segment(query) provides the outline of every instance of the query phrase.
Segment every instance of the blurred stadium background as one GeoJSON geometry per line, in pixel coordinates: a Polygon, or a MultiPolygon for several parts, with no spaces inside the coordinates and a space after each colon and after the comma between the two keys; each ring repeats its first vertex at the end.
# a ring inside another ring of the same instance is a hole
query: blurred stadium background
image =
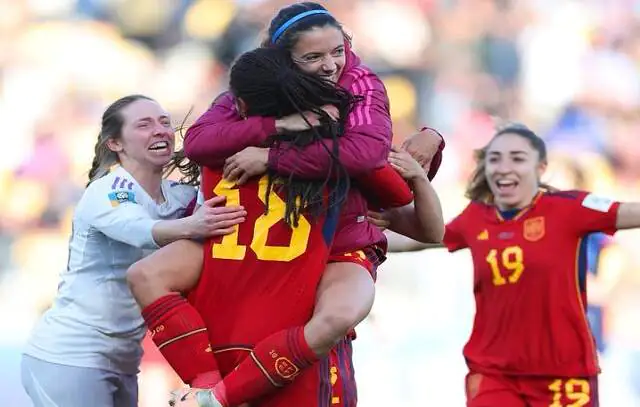
{"type": "MultiPolygon", "coordinates": [[[[192,122],[226,86],[226,69],[238,54],[257,45],[265,26],[277,8],[292,2],[281,0],[0,0],[0,118],[4,126],[1,138],[5,150],[0,167],[0,405],[30,406],[20,384],[20,350],[33,324],[55,294],[59,272],[65,268],[71,214],[85,184],[101,113],[108,103],[127,93],[147,93],[170,110],[177,125],[193,107],[192,122]]],[[[354,36],[355,49],[384,79],[390,95],[397,143],[424,123],[439,129],[447,138],[445,161],[436,182],[448,220],[465,205],[462,187],[473,166],[471,151],[487,142],[495,123],[508,118],[527,123],[545,137],[551,148],[552,164],[546,180],[559,187],[581,186],[618,199],[640,199],[640,0],[338,0],[324,2],[354,36]]],[[[380,273],[375,311],[359,330],[355,354],[362,406],[464,406],[463,378],[466,370],[460,353],[471,326],[474,311],[469,254],[449,255],[440,250],[391,256],[380,273]]],[[[603,407],[640,407],[640,233],[627,231],[619,234],[600,256],[598,276],[592,281],[590,302],[603,308],[604,317],[601,388],[603,407]]],[[[141,407],[166,406],[166,393],[179,384],[150,347],[141,373],[141,407]]]]}

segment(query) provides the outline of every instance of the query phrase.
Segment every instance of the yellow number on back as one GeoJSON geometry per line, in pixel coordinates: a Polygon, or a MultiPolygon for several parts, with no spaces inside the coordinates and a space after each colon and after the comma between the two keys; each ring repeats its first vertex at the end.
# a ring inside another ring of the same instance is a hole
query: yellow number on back
{"type": "Polygon", "coordinates": [[[588,381],[583,379],[568,379],[563,383],[563,379],[556,379],[547,387],[553,394],[553,403],[548,407],[582,407],[588,405],[591,400],[590,395],[590,385],[588,381]],[[565,405],[562,404],[563,391],[567,399],[573,402],[573,403],[565,405]]]}
{"type": "Polygon", "coordinates": [[[498,250],[494,249],[490,250],[485,260],[488,262],[492,272],[493,280],[493,284],[497,286],[506,284],[508,279],[509,283],[513,284],[517,282],[524,271],[523,252],[519,246],[511,246],[504,249],[501,253],[500,258],[498,258],[498,250]],[[503,268],[510,272],[509,276],[505,278],[502,273],[501,268],[503,268]]]}
{"type": "MultiPolygon", "coordinates": [[[[269,211],[256,219],[253,229],[253,236],[250,246],[259,260],[268,261],[291,261],[306,252],[311,231],[311,225],[307,219],[301,216],[298,222],[298,227],[291,229],[292,233],[289,244],[284,246],[275,246],[267,244],[269,232],[272,227],[284,219],[286,203],[273,191],[269,194],[269,211]]],[[[236,225],[233,233],[223,237],[222,241],[213,245],[212,256],[216,258],[234,260],[242,260],[246,254],[246,246],[238,243],[240,225],[236,225]]],[[[235,183],[222,179],[213,190],[216,195],[222,195],[227,198],[226,205],[240,205],[240,193],[235,183]]],[[[268,182],[267,175],[260,178],[258,196],[261,201],[266,204],[265,199],[268,182]]]]}
{"type": "MultiPolygon", "coordinates": [[[[212,250],[212,256],[216,258],[234,260],[242,260],[246,254],[246,245],[238,245],[239,229],[239,225],[235,225],[233,233],[223,236],[221,243],[214,243],[212,250]]],[[[240,205],[240,192],[236,187],[235,183],[222,179],[216,186],[213,191],[217,196],[226,196],[226,206],[236,205],[240,205]]]]}

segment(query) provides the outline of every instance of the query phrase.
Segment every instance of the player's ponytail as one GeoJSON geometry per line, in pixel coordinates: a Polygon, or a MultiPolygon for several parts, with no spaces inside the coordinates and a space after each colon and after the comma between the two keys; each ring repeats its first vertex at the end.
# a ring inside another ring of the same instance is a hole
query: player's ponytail
{"type": "Polygon", "coordinates": [[[134,102],[141,99],[154,100],[144,95],[130,95],[119,99],[112,103],[105,111],[102,116],[101,127],[94,149],[94,156],[91,169],[89,170],[87,186],[93,182],[109,173],[111,167],[119,161],[117,153],[108,148],[107,143],[110,139],[120,139],[122,136],[122,128],[124,123],[124,119],[121,113],[122,109],[134,102]]]}
{"type": "MultiPolygon", "coordinates": [[[[315,181],[298,179],[292,175],[285,178],[270,171],[267,195],[276,187],[285,197],[285,221],[295,227],[303,211],[316,216],[326,208],[324,192],[331,178],[332,185],[328,206],[339,205],[345,200],[350,185],[348,175],[339,160],[337,138],[342,135],[346,118],[357,99],[348,92],[317,76],[301,72],[296,68],[286,52],[277,48],[259,48],[242,55],[232,67],[230,75],[230,87],[235,96],[243,101],[247,116],[263,116],[282,117],[296,113],[315,112],[321,117],[321,125],[308,130],[271,136],[268,141],[269,145],[276,146],[284,143],[291,148],[300,148],[323,139],[333,140],[330,148],[322,144],[331,160],[331,168],[324,180],[315,181]],[[334,122],[322,108],[326,105],[332,105],[338,108],[340,115],[338,122],[334,122]]],[[[267,198],[266,211],[269,203],[267,198]]]]}

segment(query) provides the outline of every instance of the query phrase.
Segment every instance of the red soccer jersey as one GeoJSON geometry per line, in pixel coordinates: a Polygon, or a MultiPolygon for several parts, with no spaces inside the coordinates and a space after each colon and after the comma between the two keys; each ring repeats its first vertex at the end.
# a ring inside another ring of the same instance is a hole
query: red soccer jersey
{"type": "Polygon", "coordinates": [[[338,218],[338,209],[333,209],[319,219],[301,217],[297,228],[291,228],[283,221],[285,204],[278,194],[272,192],[269,197],[269,212],[265,214],[265,196],[267,185],[267,176],[253,180],[239,187],[221,178],[223,171],[204,168],[201,186],[206,200],[216,195],[227,196],[226,205],[242,204],[248,212],[246,221],[238,226],[235,233],[226,236],[208,240],[204,246],[204,266],[198,285],[189,296],[189,300],[201,313],[208,329],[212,347],[218,359],[222,373],[227,375],[255,344],[276,331],[305,324],[311,318],[314,307],[317,287],[327,263],[331,241],[338,218]]]}
{"type": "Polygon", "coordinates": [[[594,343],[586,317],[586,252],[583,248],[584,237],[592,232],[615,233],[618,203],[581,192],[539,193],[529,208],[510,213],[501,213],[493,206],[475,202],[470,203],[460,215],[447,225],[444,242],[450,252],[470,247],[474,266],[474,292],[476,304],[476,313],[471,336],[464,349],[464,355],[471,370],[482,373],[579,377],[596,375],[599,371],[594,343]]]}

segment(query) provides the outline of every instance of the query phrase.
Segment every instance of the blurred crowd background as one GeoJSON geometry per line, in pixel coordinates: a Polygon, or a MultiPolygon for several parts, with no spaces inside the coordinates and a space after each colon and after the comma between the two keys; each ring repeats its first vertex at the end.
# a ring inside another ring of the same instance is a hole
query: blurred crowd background
{"type": "MultiPolygon", "coordinates": [[[[0,0],[0,117],[4,127],[1,138],[5,149],[0,165],[0,405],[30,406],[20,386],[20,350],[33,324],[55,295],[59,272],[65,268],[72,210],[85,185],[102,112],[111,101],[131,92],[152,96],[171,111],[177,126],[187,115],[190,124],[227,85],[227,68],[240,53],[256,46],[275,11],[292,0],[0,0]]],[[[472,151],[488,142],[495,125],[505,120],[523,121],[547,139],[551,150],[551,163],[546,181],[557,187],[589,189],[620,200],[640,200],[640,0],[337,0],[323,2],[353,36],[355,49],[384,79],[390,96],[397,143],[423,125],[438,128],[448,141],[443,166],[435,182],[448,220],[464,208],[463,186],[473,167],[472,151]]],[[[460,351],[468,336],[474,311],[469,253],[450,255],[441,250],[391,255],[379,274],[377,303],[371,316],[360,327],[355,356],[362,406],[464,406],[464,363],[460,351]]],[[[640,407],[640,234],[627,231],[600,245],[591,262],[590,300],[601,322],[596,329],[602,351],[601,404],[606,407],[640,407]]],[[[179,384],[151,346],[141,374],[141,407],[166,405],[166,392],[179,384]]]]}

